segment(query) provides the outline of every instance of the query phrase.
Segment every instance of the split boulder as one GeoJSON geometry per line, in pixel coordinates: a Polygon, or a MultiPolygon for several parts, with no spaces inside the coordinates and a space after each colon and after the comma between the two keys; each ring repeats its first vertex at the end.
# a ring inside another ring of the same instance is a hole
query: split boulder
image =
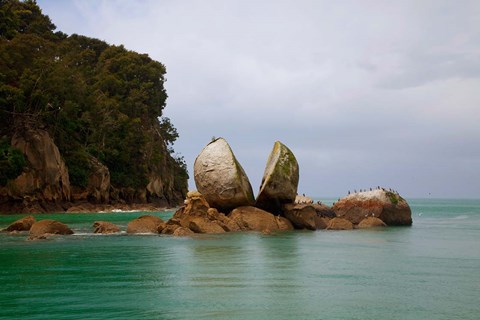
{"type": "Polygon", "coordinates": [[[276,141],[268,159],[257,199],[255,206],[262,209],[276,214],[281,212],[282,205],[286,203],[293,203],[296,197],[299,179],[299,167],[296,158],[289,148],[280,142],[276,141]]]}
{"type": "Polygon", "coordinates": [[[226,140],[222,138],[218,138],[209,143],[201,152],[197,157],[194,164],[194,175],[195,183],[199,192],[204,196],[209,205],[223,212],[227,212],[238,206],[253,205],[254,201],[253,190],[246,174],[236,158],[226,140]]]}

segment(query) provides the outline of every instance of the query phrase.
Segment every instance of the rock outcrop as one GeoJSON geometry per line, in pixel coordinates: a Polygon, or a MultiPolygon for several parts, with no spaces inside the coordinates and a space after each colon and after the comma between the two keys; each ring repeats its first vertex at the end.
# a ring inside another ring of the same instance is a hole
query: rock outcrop
{"type": "Polygon", "coordinates": [[[94,233],[105,234],[117,233],[120,232],[120,228],[116,225],[110,222],[106,221],[95,221],[93,225],[94,233]]]}
{"type": "Polygon", "coordinates": [[[284,217],[276,216],[268,212],[258,208],[250,206],[244,206],[234,209],[227,217],[234,221],[240,226],[241,230],[250,231],[248,230],[257,231],[276,231],[280,230],[285,231],[294,229],[291,223],[286,219],[284,217]]]}
{"type": "Polygon", "coordinates": [[[69,235],[74,233],[66,224],[53,220],[40,220],[42,221],[35,222],[30,229],[29,235],[29,239],[32,240],[39,239],[43,239],[50,235],[69,235]]]}
{"type": "Polygon", "coordinates": [[[362,229],[366,228],[379,227],[386,227],[387,225],[381,220],[375,217],[368,217],[364,219],[358,224],[357,228],[362,229]]]}
{"type": "Polygon", "coordinates": [[[236,207],[254,204],[254,197],[251,185],[246,174],[234,155],[228,143],[222,138],[218,138],[209,143],[201,152],[197,157],[194,164],[194,175],[195,183],[199,192],[203,195],[210,206],[216,208],[222,212],[228,212],[236,207]]]}
{"type": "Polygon", "coordinates": [[[70,185],[68,171],[64,161],[57,147],[50,136],[47,131],[39,129],[29,129],[16,133],[12,139],[12,146],[20,150],[24,155],[27,161],[27,164],[22,173],[3,188],[0,199],[3,204],[4,210],[9,211],[30,212],[63,210],[59,203],[65,202],[70,200],[70,185]]]}
{"type": "Polygon", "coordinates": [[[280,142],[276,141],[268,159],[257,199],[255,206],[270,212],[277,214],[281,212],[282,205],[286,203],[293,203],[296,197],[299,179],[299,167],[293,152],[280,142]]]}
{"type": "Polygon", "coordinates": [[[151,215],[143,215],[129,222],[127,226],[127,233],[161,233],[166,224],[162,219],[157,216],[151,215]]]}
{"type": "Polygon", "coordinates": [[[326,229],[329,230],[351,230],[353,229],[353,225],[352,222],[342,218],[332,218],[334,219],[330,220],[328,224],[326,229]]]}
{"type": "Polygon", "coordinates": [[[3,230],[6,231],[10,232],[17,231],[29,231],[34,223],[36,222],[36,219],[32,216],[30,215],[17,220],[12,223],[6,228],[3,230]]]}
{"type": "Polygon", "coordinates": [[[396,193],[382,189],[376,190],[350,194],[336,202],[333,208],[337,216],[348,220],[355,224],[359,223],[365,218],[370,216],[378,218],[390,226],[399,225],[412,225],[411,210],[406,200],[396,193]]]}

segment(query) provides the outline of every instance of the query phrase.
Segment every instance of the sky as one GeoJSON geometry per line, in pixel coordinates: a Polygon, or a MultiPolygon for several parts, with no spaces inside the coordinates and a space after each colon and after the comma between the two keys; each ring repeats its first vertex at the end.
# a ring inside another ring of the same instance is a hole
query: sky
{"type": "Polygon", "coordinates": [[[169,97],[163,114],[170,118],[180,135],[173,148],[186,159],[190,175],[189,188],[194,189],[193,164],[196,157],[212,137],[225,137],[249,178],[255,193],[258,191],[267,159],[275,141],[279,140],[294,152],[300,167],[299,192],[316,197],[342,197],[349,191],[381,186],[394,189],[407,198],[480,198],[480,1],[433,1],[391,1],[223,0],[139,0],[37,0],[39,5],[61,32],[91,36],[147,55],[167,66],[166,89],[169,97]]]}

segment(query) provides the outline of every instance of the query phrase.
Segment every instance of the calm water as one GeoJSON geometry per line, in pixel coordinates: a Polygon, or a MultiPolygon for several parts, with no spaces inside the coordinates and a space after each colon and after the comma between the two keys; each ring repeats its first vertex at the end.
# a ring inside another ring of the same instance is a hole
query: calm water
{"type": "MultiPolygon", "coordinates": [[[[26,242],[26,235],[0,234],[0,318],[7,319],[389,319],[480,319],[480,200],[410,200],[415,222],[412,227],[347,231],[292,232],[269,235],[250,233],[178,238],[163,236],[92,235],[91,223],[96,220],[114,221],[125,229],[127,222],[142,213],[63,214],[41,215],[37,219],[53,218],[69,224],[78,234],[45,241],[26,242]]],[[[21,216],[0,216],[0,227],[4,227],[21,216]]],[[[166,220],[172,213],[164,212],[157,214],[166,220]]]]}

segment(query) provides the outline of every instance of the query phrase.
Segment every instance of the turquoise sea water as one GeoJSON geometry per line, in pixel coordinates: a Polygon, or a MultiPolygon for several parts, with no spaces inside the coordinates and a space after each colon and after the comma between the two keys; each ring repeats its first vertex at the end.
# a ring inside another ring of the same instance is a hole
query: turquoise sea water
{"type": "MultiPolygon", "coordinates": [[[[96,220],[107,220],[117,223],[125,230],[127,222],[143,213],[56,214],[38,215],[37,219],[56,219],[66,223],[76,231],[77,235],[56,237],[51,240],[28,242],[25,234],[0,234],[0,319],[480,319],[480,200],[409,200],[413,213],[413,226],[351,231],[290,232],[267,235],[248,233],[197,236],[188,238],[152,235],[93,235],[91,225],[96,220]]],[[[21,216],[0,216],[1,229],[21,216]]],[[[166,220],[173,212],[156,213],[166,220]]]]}

